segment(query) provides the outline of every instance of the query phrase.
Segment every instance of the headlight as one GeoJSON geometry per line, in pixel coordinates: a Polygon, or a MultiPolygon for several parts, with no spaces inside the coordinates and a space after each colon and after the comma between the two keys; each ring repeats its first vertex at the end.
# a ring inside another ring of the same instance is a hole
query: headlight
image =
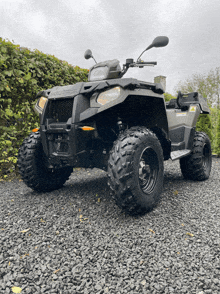
{"type": "Polygon", "coordinates": [[[46,102],[48,99],[45,97],[40,97],[37,102],[34,108],[34,110],[38,113],[42,113],[43,110],[46,102]]]}
{"type": "Polygon", "coordinates": [[[109,90],[102,93],[98,96],[97,101],[98,103],[104,105],[112,101],[117,99],[120,95],[121,93],[121,89],[120,87],[116,87],[114,88],[109,90]]]}
{"type": "Polygon", "coordinates": [[[38,106],[43,109],[47,100],[47,98],[43,97],[42,97],[39,99],[38,106]]]}
{"type": "Polygon", "coordinates": [[[93,71],[91,71],[89,80],[91,81],[95,81],[102,80],[106,79],[108,75],[109,70],[110,69],[106,66],[102,67],[98,67],[91,70],[93,71]]]}

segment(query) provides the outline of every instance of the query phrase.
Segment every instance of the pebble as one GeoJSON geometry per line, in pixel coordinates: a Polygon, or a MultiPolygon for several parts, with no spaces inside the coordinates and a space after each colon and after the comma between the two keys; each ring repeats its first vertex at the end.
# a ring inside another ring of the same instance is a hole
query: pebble
{"type": "Polygon", "coordinates": [[[220,224],[220,192],[219,188],[220,168],[220,159],[216,158],[213,162],[212,171],[209,180],[202,182],[185,181],[182,177],[178,162],[165,162],[164,189],[161,200],[155,209],[145,215],[134,217],[125,215],[112,200],[107,184],[107,174],[97,169],[82,169],[72,174],[70,178],[61,189],[47,193],[36,193],[17,180],[10,182],[0,182],[0,293],[11,293],[11,287],[16,286],[21,288],[23,293],[46,293],[51,294],[60,293],[64,294],[81,293],[96,294],[135,293],[153,294],[161,293],[196,294],[217,293],[220,285],[219,246],[220,224]],[[103,200],[97,204],[97,195],[103,200]],[[28,232],[20,233],[29,228],[28,232]]]}

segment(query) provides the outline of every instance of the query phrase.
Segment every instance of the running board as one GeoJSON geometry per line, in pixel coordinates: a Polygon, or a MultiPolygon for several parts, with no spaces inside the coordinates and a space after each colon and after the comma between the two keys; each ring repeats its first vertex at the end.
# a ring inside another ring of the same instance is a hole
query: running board
{"type": "Polygon", "coordinates": [[[172,160],[173,161],[181,158],[190,154],[191,152],[191,150],[185,149],[184,150],[180,150],[171,152],[170,156],[172,160]]]}

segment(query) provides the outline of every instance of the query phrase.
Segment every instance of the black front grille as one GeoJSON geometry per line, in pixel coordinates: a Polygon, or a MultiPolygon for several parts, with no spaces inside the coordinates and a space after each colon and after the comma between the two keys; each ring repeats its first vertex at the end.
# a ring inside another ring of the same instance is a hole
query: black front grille
{"type": "Polygon", "coordinates": [[[74,99],[73,98],[71,99],[64,99],[50,100],[47,107],[46,114],[45,114],[47,119],[53,119],[57,122],[67,122],[67,121],[71,116],[72,118],[73,102],[74,99]]]}
{"type": "Polygon", "coordinates": [[[69,138],[68,134],[63,133],[60,133],[56,134],[47,134],[47,139],[49,150],[49,154],[58,153],[56,154],[63,153],[69,153],[70,149],[69,142],[69,138]]]}

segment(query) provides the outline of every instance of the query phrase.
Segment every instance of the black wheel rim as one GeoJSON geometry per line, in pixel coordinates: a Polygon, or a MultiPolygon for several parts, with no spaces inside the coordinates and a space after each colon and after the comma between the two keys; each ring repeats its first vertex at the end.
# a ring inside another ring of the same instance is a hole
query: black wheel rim
{"type": "Polygon", "coordinates": [[[210,152],[211,154],[209,146],[206,144],[205,143],[203,150],[203,154],[202,159],[203,163],[203,167],[206,168],[209,166],[210,158],[210,152]]]}
{"type": "Polygon", "coordinates": [[[148,147],[143,150],[143,151],[140,158],[139,165],[139,181],[140,187],[143,192],[147,194],[151,193],[154,188],[157,181],[159,168],[159,163],[158,158],[156,153],[152,148],[148,147]]]}

